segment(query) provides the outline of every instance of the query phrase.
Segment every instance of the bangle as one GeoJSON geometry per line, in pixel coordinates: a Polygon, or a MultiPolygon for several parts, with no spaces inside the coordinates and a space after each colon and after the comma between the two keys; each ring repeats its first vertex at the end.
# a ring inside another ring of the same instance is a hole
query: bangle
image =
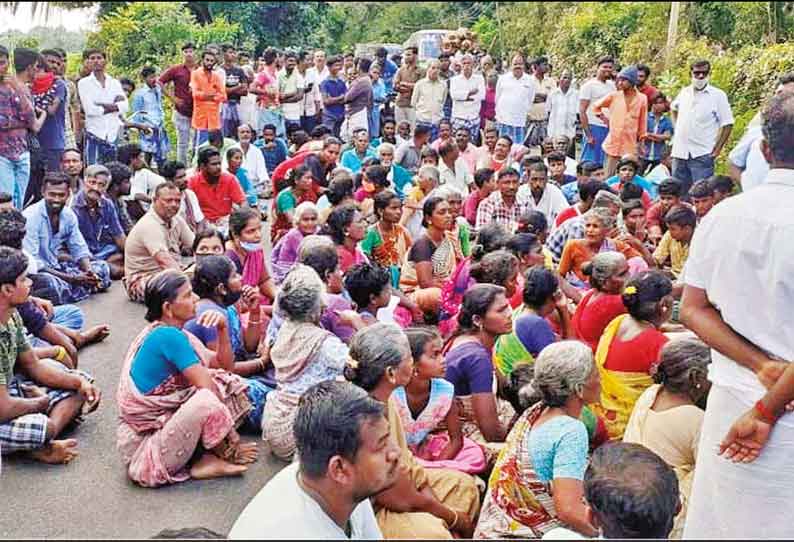
{"type": "Polygon", "coordinates": [[[754,408],[760,416],[762,420],[770,424],[774,424],[777,420],[776,416],[768,410],[761,400],[760,400],[755,403],[754,408]]]}
{"type": "Polygon", "coordinates": [[[459,519],[458,513],[456,510],[452,509],[454,515],[454,519],[452,523],[448,524],[448,528],[451,532],[454,529],[459,519]]]}
{"type": "Polygon", "coordinates": [[[264,373],[266,369],[264,361],[261,357],[259,358],[258,359],[258,364],[262,373],[264,373]]]}
{"type": "Polygon", "coordinates": [[[60,362],[64,360],[67,354],[66,349],[62,346],[59,345],[54,348],[56,349],[55,360],[60,362]]]}

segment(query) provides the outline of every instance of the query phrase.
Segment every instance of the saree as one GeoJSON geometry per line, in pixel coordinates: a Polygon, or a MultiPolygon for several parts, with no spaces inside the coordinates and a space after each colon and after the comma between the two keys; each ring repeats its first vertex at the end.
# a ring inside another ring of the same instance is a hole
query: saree
{"type": "MultiPolygon", "coordinates": [[[[209,411],[201,431],[200,443],[207,450],[214,448],[231,432],[243,422],[251,407],[246,394],[248,384],[240,377],[219,369],[208,369],[221,399],[217,398],[211,391],[192,387],[182,375],[171,376],[148,394],[143,394],[138,390],[131,377],[132,362],[147,336],[162,323],[154,322],[145,327],[132,342],[125,357],[117,394],[120,422],[117,432],[117,448],[127,469],[129,478],[142,486],[153,487],[189,480],[188,461],[195,451],[198,435],[177,432],[172,429],[164,435],[170,421],[187,413],[196,417],[179,424],[180,427],[193,425],[198,416],[209,411]],[[169,449],[164,441],[172,444],[169,449]]],[[[200,353],[206,351],[198,339],[190,333],[185,333],[204,366],[209,364],[200,353]]]]}
{"type": "Polygon", "coordinates": [[[512,316],[514,329],[512,333],[501,335],[497,338],[494,348],[493,363],[499,375],[506,378],[510,376],[514,367],[522,363],[534,364],[534,357],[526,348],[515,332],[515,326],[518,319],[524,311],[523,305],[515,309],[512,316]]]}
{"type": "Polygon", "coordinates": [[[389,233],[385,232],[378,223],[370,227],[365,238],[361,243],[361,249],[374,262],[390,270],[393,288],[399,288],[400,272],[400,265],[411,246],[412,240],[407,229],[397,223],[389,233]]]}
{"type": "Polygon", "coordinates": [[[606,369],[605,365],[611,345],[622,322],[628,316],[624,314],[617,317],[607,326],[599,342],[595,357],[601,380],[601,394],[600,403],[589,405],[596,415],[603,419],[606,425],[610,440],[617,440],[622,438],[628,421],[636,402],[643,392],[653,384],[653,380],[647,373],[616,371],[606,369]]]}
{"type": "Polygon", "coordinates": [[[571,321],[573,329],[577,338],[588,344],[595,354],[601,336],[606,326],[615,318],[621,314],[627,313],[622,301],[622,297],[617,294],[607,294],[599,296],[596,300],[592,299],[598,291],[592,288],[584,296],[578,305],[571,321]]]}
{"type": "Polygon", "coordinates": [[[473,474],[484,471],[486,467],[485,457],[482,448],[470,439],[463,437],[463,447],[454,458],[446,460],[438,459],[450,441],[449,435],[444,429],[446,418],[452,406],[454,398],[454,387],[443,378],[432,378],[430,392],[427,405],[415,419],[409,407],[405,387],[399,387],[393,393],[395,404],[405,431],[407,443],[419,463],[427,468],[447,468],[473,474]]]}
{"type": "Polygon", "coordinates": [[[539,480],[532,465],[528,436],[533,424],[540,416],[544,408],[543,403],[538,403],[524,412],[513,427],[506,440],[504,448],[497,459],[489,480],[488,488],[474,535],[475,539],[528,538],[540,538],[547,532],[562,525],[556,517],[556,512],[549,485],[539,480]]]}

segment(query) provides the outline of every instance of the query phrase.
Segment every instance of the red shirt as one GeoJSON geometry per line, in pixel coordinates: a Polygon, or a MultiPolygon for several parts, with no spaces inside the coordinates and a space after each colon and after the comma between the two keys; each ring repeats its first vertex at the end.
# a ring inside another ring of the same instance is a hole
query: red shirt
{"type": "Polygon", "coordinates": [[[579,210],[578,203],[563,210],[557,217],[555,221],[555,227],[559,227],[565,222],[570,219],[580,215],[581,213],[579,210]]]}
{"type": "Polygon", "coordinates": [[[572,319],[572,326],[577,338],[589,345],[595,354],[599,341],[604,330],[611,321],[618,316],[627,312],[620,295],[603,295],[594,301],[590,301],[596,290],[589,290],[581,300],[572,319]]]}
{"type": "Polygon", "coordinates": [[[174,95],[181,100],[181,104],[174,107],[182,115],[188,117],[192,117],[193,107],[193,102],[192,93],[190,88],[191,70],[184,64],[172,66],[168,69],[160,76],[159,81],[162,86],[172,81],[174,85],[174,95]]]}
{"type": "Polygon", "coordinates": [[[482,199],[481,193],[479,189],[478,189],[471,192],[466,199],[463,206],[463,215],[473,228],[476,224],[476,218],[477,210],[482,199]]]}
{"type": "Polygon", "coordinates": [[[211,186],[200,171],[188,180],[188,186],[196,194],[201,210],[208,220],[215,221],[230,214],[232,210],[232,203],[241,205],[246,201],[244,193],[236,177],[226,172],[221,172],[219,182],[211,186]]]}
{"type": "Polygon", "coordinates": [[[650,106],[655,95],[659,93],[658,89],[651,85],[647,84],[642,88],[638,90],[646,96],[648,100],[648,108],[650,111],[650,106]]]}
{"type": "Polygon", "coordinates": [[[616,337],[611,342],[604,366],[606,370],[626,372],[649,373],[651,366],[659,360],[660,350],[668,340],[664,334],[652,328],[644,331],[629,341],[623,341],[616,337]]]}
{"type": "Polygon", "coordinates": [[[294,169],[303,164],[306,158],[310,154],[309,150],[304,152],[300,152],[284,161],[275,168],[271,175],[273,186],[273,193],[276,194],[286,187],[286,184],[281,182],[286,179],[286,175],[288,171],[294,169]]]}

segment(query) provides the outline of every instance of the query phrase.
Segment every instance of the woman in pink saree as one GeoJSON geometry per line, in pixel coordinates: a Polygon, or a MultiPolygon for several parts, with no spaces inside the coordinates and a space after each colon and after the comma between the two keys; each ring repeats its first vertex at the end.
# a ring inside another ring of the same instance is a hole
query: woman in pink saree
{"type": "MultiPolygon", "coordinates": [[[[257,457],[256,444],[243,444],[235,429],[244,419],[251,407],[246,395],[247,385],[243,379],[226,371],[207,368],[213,364],[212,354],[205,350],[196,338],[181,329],[195,314],[197,299],[185,274],[174,270],[166,270],[149,280],[143,299],[148,309],[146,316],[149,323],[132,342],[125,358],[117,394],[120,422],[117,432],[117,448],[131,480],[145,487],[155,487],[185,481],[191,478],[202,479],[242,474],[257,457]]],[[[202,316],[204,325],[226,326],[225,317],[210,310],[202,316]]]]}

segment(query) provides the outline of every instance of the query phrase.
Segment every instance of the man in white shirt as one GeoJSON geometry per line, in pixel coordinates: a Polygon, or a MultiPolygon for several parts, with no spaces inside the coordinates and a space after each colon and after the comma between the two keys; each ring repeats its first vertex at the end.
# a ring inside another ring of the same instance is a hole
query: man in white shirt
{"type": "Polygon", "coordinates": [[[531,64],[533,72],[530,79],[535,87],[535,93],[534,102],[531,106],[528,115],[527,137],[526,146],[539,153],[540,147],[547,136],[548,122],[547,104],[549,95],[558,87],[555,79],[547,75],[551,69],[547,57],[540,56],[533,60],[531,64]]]}
{"type": "Polygon", "coordinates": [[[269,184],[270,180],[270,176],[267,170],[265,159],[261,149],[252,144],[254,136],[253,128],[247,124],[241,124],[238,128],[238,135],[239,145],[243,153],[243,161],[242,166],[245,170],[250,181],[258,194],[263,190],[265,185],[269,184]]]}
{"type": "Polygon", "coordinates": [[[322,98],[320,90],[320,81],[317,71],[308,67],[312,57],[308,52],[304,52],[299,55],[297,70],[304,80],[304,84],[305,90],[303,102],[303,110],[301,118],[301,128],[309,135],[321,119],[322,103],[322,98]]]}
{"type": "Polygon", "coordinates": [[[85,155],[86,165],[109,161],[114,158],[116,151],[116,144],[122,124],[120,116],[126,114],[129,108],[128,100],[118,80],[105,73],[106,57],[103,51],[96,49],[88,49],[83,54],[84,59],[92,69],[92,73],[78,82],[78,91],[85,117],[84,131],[85,135],[85,155]]]}
{"type": "Polygon", "coordinates": [[[435,140],[438,135],[439,122],[443,119],[443,107],[447,94],[447,85],[439,76],[440,64],[438,60],[432,60],[428,66],[426,77],[417,81],[413,88],[411,104],[415,111],[416,125],[423,125],[431,127],[431,141],[435,140]]]}
{"type": "Polygon", "coordinates": [[[549,116],[548,121],[548,137],[553,138],[560,136],[565,136],[572,140],[575,136],[576,129],[575,125],[579,106],[578,92],[571,87],[572,75],[571,71],[566,69],[561,73],[557,88],[552,91],[547,98],[545,106],[549,116]]]}
{"type": "Polygon", "coordinates": [[[439,146],[439,174],[441,186],[447,186],[460,193],[463,198],[468,196],[470,187],[473,182],[473,176],[470,172],[468,167],[462,157],[460,157],[459,148],[457,142],[450,139],[439,146]]]}
{"type": "Polygon", "coordinates": [[[369,498],[394,485],[398,475],[400,452],[386,419],[385,405],[369,397],[364,390],[348,382],[326,381],[309,389],[301,399],[294,424],[295,439],[298,452],[298,461],[285,468],[267,483],[245,508],[235,522],[229,534],[229,539],[362,539],[383,540],[369,498]]]}
{"type": "Polygon", "coordinates": [[[603,166],[605,159],[605,154],[602,145],[608,134],[609,130],[606,124],[593,113],[593,105],[604,96],[616,90],[615,84],[611,78],[613,74],[614,60],[611,56],[604,56],[598,60],[596,77],[585,82],[579,90],[579,116],[584,138],[584,144],[580,161],[593,161],[603,166]]]}
{"type": "Polygon", "coordinates": [[[704,59],[691,63],[692,84],[682,89],[671,105],[672,119],[676,126],[672,141],[673,177],[682,181],[684,195],[688,192],[694,182],[711,177],[714,173],[714,164],[730,135],[734,121],[731,109],[725,92],[709,84],[710,63],[704,59]]]}
{"type": "Polygon", "coordinates": [[[146,164],[144,154],[137,143],[124,144],[118,148],[118,161],[130,167],[133,172],[131,180],[131,190],[129,195],[121,198],[127,201],[127,210],[133,219],[137,220],[148,210],[153,198],[155,189],[164,182],[164,178],[151,171],[146,164]]]}
{"type": "Polygon", "coordinates": [[[560,188],[548,182],[548,170],[544,162],[533,162],[528,167],[526,184],[522,184],[517,193],[517,200],[526,206],[528,210],[536,210],[544,214],[549,225],[554,225],[557,215],[569,206],[567,201],[560,188]]]}
{"type": "Polygon", "coordinates": [[[283,71],[278,73],[278,85],[279,99],[281,106],[287,132],[290,133],[294,130],[300,129],[300,124],[303,111],[305,88],[305,83],[297,68],[298,60],[298,56],[293,52],[288,52],[285,56],[285,63],[283,71]]]}
{"type": "Polygon", "coordinates": [[[462,73],[451,78],[449,90],[452,101],[451,123],[454,134],[461,128],[467,129],[472,140],[479,141],[480,112],[482,103],[485,97],[485,82],[482,74],[474,73],[474,59],[472,55],[466,54],[461,58],[462,73]]]}
{"type": "Polygon", "coordinates": [[[696,227],[686,264],[680,320],[713,349],[708,377],[712,384],[704,418],[684,538],[784,538],[791,535],[794,506],[789,489],[794,483],[790,442],[794,439],[794,419],[781,405],[775,406],[768,396],[786,382],[780,377],[794,359],[794,328],[790,311],[794,300],[794,212],[794,118],[794,92],[784,92],[771,98],[763,114],[762,150],[771,168],[763,184],[717,204],[696,227]],[[758,457],[739,455],[752,462],[736,463],[718,455],[724,441],[733,451],[745,447],[735,441],[735,423],[740,417],[746,426],[743,442],[754,444],[758,457]]]}
{"type": "Polygon", "coordinates": [[[516,144],[522,144],[525,140],[527,115],[535,99],[535,87],[530,78],[525,72],[525,58],[520,54],[516,54],[512,59],[512,70],[501,75],[497,82],[495,94],[495,118],[500,136],[507,135],[516,144]]]}
{"type": "Polygon", "coordinates": [[[326,63],[326,52],[323,50],[315,50],[313,56],[313,66],[309,67],[307,71],[307,75],[315,79],[317,86],[329,76],[329,69],[326,63]]]}

